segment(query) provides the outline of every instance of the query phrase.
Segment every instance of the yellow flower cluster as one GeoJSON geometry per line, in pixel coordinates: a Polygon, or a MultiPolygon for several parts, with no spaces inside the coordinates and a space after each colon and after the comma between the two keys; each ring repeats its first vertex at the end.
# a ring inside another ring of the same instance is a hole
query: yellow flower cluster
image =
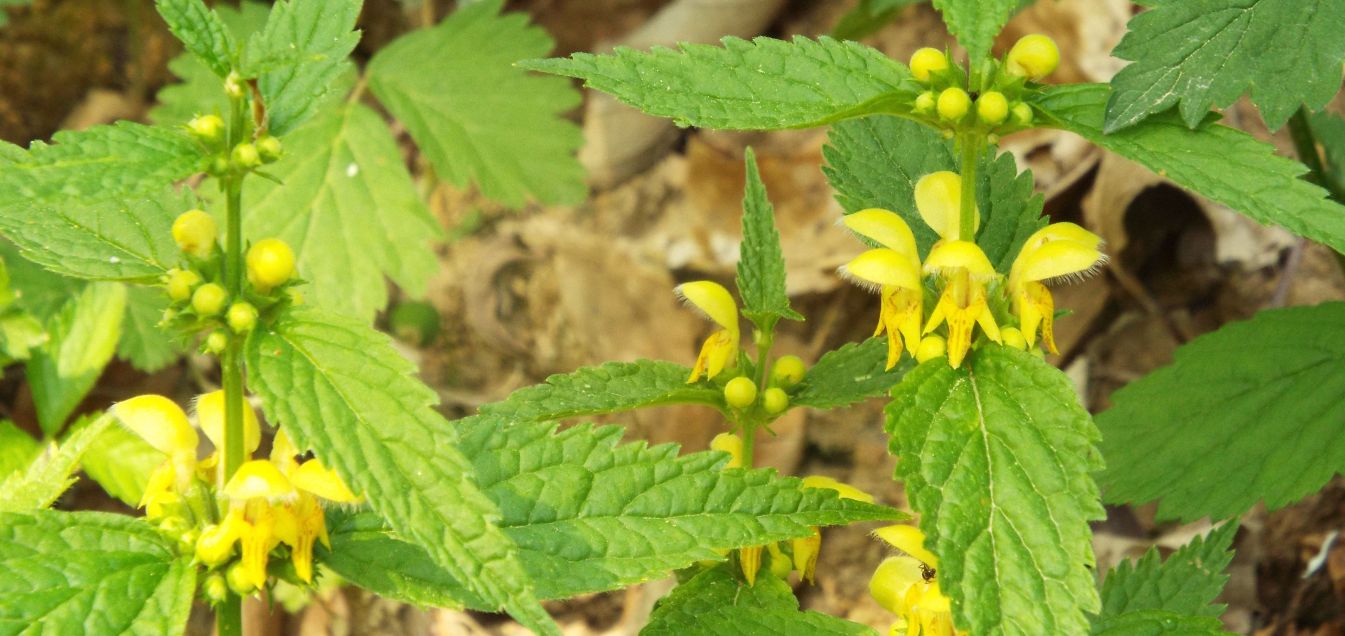
{"type": "Polygon", "coordinates": [[[894,525],[876,530],[876,536],[890,545],[902,551],[905,555],[888,557],[876,569],[870,581],[870,593],[880,605],[898,616],[889,633],[893,636],[965,636],[965,632],[956,629],[953,623],[950,600],[940,592],[937,577],[938,558],[924,547],[924,535],[918,528],[908,525],[894,525]]]}
{"type": "MultiPolygon", "coordinates": [[[[1008,292],[1019,327],[1001,329],[990,304],[990,283],[1002,278],[976,243],[961,239],[960,214],[963,181],[957,173],[942,171],[923,176],[915,186],[915,203],[921,219],[940,236],[921,265],[912,230],[897,213],[880,209],[863,210],[844,217],[846,227],[881,246],[861,254],[839,269],[842,275],[859,284],[876,288],[881,294],[880,316],[875,335],[888,334],[888,369],[896,365],[904,346],[921,361],[943,354],[944,341],[925,341],[933,330],[946,323],[946,356],[951,367],[959,368],[971,346],[976,326],[992,341],[1025,348],[1034,347],[1038,328],[1049,351],[1057,353],[1052,332],[1053,300],[1043,281],[1087,273],[1104,260],[1099,237],[1072,223],[1054,223],[1038,231],[1027,240],[1012,265],[1008,278],[1008,292]],[[926,276],[942,287],[939,299],[926,321],[923,310],[926,276]]],[[[979,224],[979,212],[975,213],[975,225],[966,235],[974,234],[979,224]]]]}
{"type": "MultiPolygon", "coordinates": [[[[225,503],[223,518],[202,528],[194,547],[197,561],[211,569],[231,561],[237,544],[241,553],[241,579],[255,589],[265,585],[270,554],[280,543],[288,546],[297,577],[309,583],[312,579],[312,549],[316,539],[329,545],[321,499],[343,504],[361,501],[335,473],[315,458],[299,461],[300,453],[282,430],[275,435],[269,460],[247,460],[219,490],[225,503]]],[[[182,513],[183,499],[201,491],[203,485],[220,482],[220,452],[213,452],[201,461],[197,461],[198,434],[185,413],[174,401],[159,395],[143,395],[120,402],[110,412],[147,443],[168,456],[164,463],[153,471],[140,504],[152,522],[182,513]]],[[[197,423],[216,449],[222,448],[225,425],[224,392],[217,391],[200,396],[196,402],[197,423]]],[[[260,426],[254,410],[244,407],[244,448],[249,457],[260,445],[260,426]]]]}

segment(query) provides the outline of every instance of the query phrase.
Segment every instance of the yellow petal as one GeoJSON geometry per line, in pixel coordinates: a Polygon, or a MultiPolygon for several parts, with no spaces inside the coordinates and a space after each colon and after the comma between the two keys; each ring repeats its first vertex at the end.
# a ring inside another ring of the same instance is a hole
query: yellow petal
{"type": "Polygon", "coordinates": [[[739,562],[741,570],[749,586],[753,586],[760,567],[761,557],[763,546],[753,546],[739,549],[739,562]]]}
{"type": "Polygon", "coordinates": [[[157,450],[171,455],[177,452],[186,452],[195,453],[198,442],[198,437],[182,409],[170,399],[159,395],[141,395],[115,404],[110,411],[116,417],[128,428],[157,450]]]}
{"type": "Polygon", "coordinates": [[[894,250],[883,248],[867,250],[841,267],[838,272],[844,277],[855,282],[879,286],[893,286],[908,289],[921,289],[921,275],[918,262],[903,256],[894,250]]]}
{"type": "Polygon", "coordinates": [[[175,481],[175,472],[171,461],[165,461],[152,471],[137,507],[144,508],[151,500],[160,499],[163,495],[171,493],[171,489],[175,481]]]}
{"type": "Polygon", "coordinates": [[[885,329],[889,332],[888,341],[888,357],[885,369],[890,369],[895,366],[903,349],[901,339],[904,339],[906,348],[913,352],[918,348],[921,338],[921,323],[923,316],[923,291],[919,289],[906,289],[884,286],[880,314],[880,333],[885,329]]]}
{"type": "Polygon", "coordinates": [[[938,558],[924,547],[925,535],[916,526],[904,524],[897,524],[884,527],[875,531],[875,536],[892,546],[918,559],[929,567],[938,568],[938,558]]]}
{"type": "Polygon", "coordinates": [[[942,594],[937,582],[932,582],[920,588],[921,594],[918,602],[922,613],[937,614],[947,613],[950,609],[950,602],[948,598],[942,594]]]}
{"type": "Polygon", "coordinates": [[[270,460],[275,464],[285,473],[292,472],[297,466],[296,456],[302,454],[283,429],[279,429],[273,439],[270,460]]]}
{"type": "Polygon", "coordinates": [[[869,208],[845,216],[842,221],[850,230],[902,255],[918,259],[918,255],[914,235],[905,221],[895,212],[877,208],[869,208]]]}
{"type": "Polygon", "coordinates": [[[264,587],[267,576],[266,572],[269,559],[269,553],[279,542],[275,534],[276,513],[271,505],[264,502],[257,506],[249,505],[246,522],[240,526],[241,560],[248,580],[258,588],[264,587]]]}
{"type": "Polygon", "coordinates": [[[721,329],[712,334],[705,340],[692,372],[687,382],[691,383],[695,382],[703,376],[710,380],[718,375],[722,370],[736,366],[738,350],[738,334],[736,330],[721,329]]]}
{"type": "Polygon", "coordinates": [[[1033,249],[1045,243],[1063,240],[1077,242],[1098,250],[1102,242],[1101,237],[1074,223],[1066,222],[1059,222],[1050,224],[1040,229],[1030,236],[1024,246],[1025,250],[1033,249]]]}
{"type": "Polygon", "coordinates": [[[854,487],[827,476],[813,475],[802,478],[803,487],[835,490],[843,499],[850,499],[870,503],[874,502],[873,496],[854,487]]]}
{"type": "Polygon", "coordinates": [[[777,543],[771,543],[766,545],[766,549],[770,556],[770,571],[778,578],[785,579],[793,568],[793,563],[791,559],[784,554],[777,543]]]}
{"type": "Polygon", "coordinates": [[[1105,256],[1097,249],[1075,241],[1052,241],[1041,246],[1029,253],[1023,255],[1022,267],[1016,272],[1024,281],[1038,281],[1087,272],[1105,260],[1105,256]]]}
{"type": "Polygon", "coordinates": [[[736,334],[739,329],[737,305],[726,288],[712,281],[697,281],[680,285],[675,290],[678,296],[700,311],[705,316],[726,330],[736,334]]]}
{"type": "Polygon", "coordinates": [[[312,582],[312,551],[315,539],[325,535],[325,518],[322,510],[316,499],[310,496],[301,497],[293,504],[282,508],[277,514],[277,536],[292,548],[292,560],[298,577],[306,582],[312,582]],[[282,532],[281,525],[286,526],[282,532]]]}
{"type": "Polygon", "coordinates": [[[815,584],[815,573],[817,560],[820,552],[821,538],[820,534],[815,527],[813,534],[807,537],[793,540],[792,544],[794,569],[798,570],[802,579],[810,584],[815,584]]]}
{"type": "MultiPolygon", "coordinates": [[[[940,171],[923,176],[917,182],[914,193],[917,208],[923,220],[945,240],[956,240],[960,238],[960,213],[962,186],[962,176],[950,171],[940,171]]],[[[979,227],[979,211],[974,216],[973,234],[979,227]]]]}
{"type": "Polygon", "coordinates": [[[898,615],[906,614],[909,610],[906,600],[908,590],[914,585],[924,581],[919,561],[909,557],[895,556],[886,558],[875,570],[869,584],[870,594],[882,607],[898,615]]]}
{"type": "Polygon", "coordinates": [[[274,464],[265,460],[252,460],[242,464],[223,490],[227,497],[234,500],[243,500],[257,498],[272,500],[292,497],[295,493],[293,485],[274,464]]]}
{"type": "Polygon", "coordinates": [[[723,468],[737,468],[742,466],[742,461],[743,441],[738,435],[730,433],[720,433],[713,438],[710,444],[710,449],[728,453],[731,459],[723,468]]]}
{"type": "MultiPolygon", "coordinates": [[[[225,393],[222,389],[198,396],[195,405],[198,423],[206,436],[218,450],[223,448],[223,431],[225,427],[225,393]]],[[[260,441],[260,427],[255,411],[245,400],[243,412],[244,434],[244,451],[250,454],[256,450],[260,441]]]]}
{"type": "Polygon", "coordinates": [[[361,498],[352,493],[334,470],[326,468],[318,459],[314,458],[304,462],[290,475],[290,481],[294,487],[330,501],[341,503],[357,503],[361,498]]]}
{"type": "Polygon", "coordinates": [[[936,245],[925,260],[924,269],[926,273],[945,273],[960,268],[967,270],[974,278],[981,279],[991,278],[996,275],[994,268],[980,247],[973,242],[958,240],[946,240],[936,245]]]}
{"type": "Polygon", "coordinates": [[[1038,282],[1026,282],[1014,290],[1013,303],[1020,323],[1019,327],[1028,349],[1035,346],[1037,330],[1040,325],[1043,340],[1052,354],[1059,354],[1053,339],[1053,325],[1054,311],[1053,298],[1048,288],[1038,282]]]}
{"type": "Polygon", "coordinates": [[[238,542],[241,535],[241,531],[246,524],[242,519],[241,514],[237,509],[231,509],[224,519],[220,524],[207,526],[202,532],[195,546],[196,560],[209,567],[221,564],[228,560],[232,554],[234,544],[238,542]]]}

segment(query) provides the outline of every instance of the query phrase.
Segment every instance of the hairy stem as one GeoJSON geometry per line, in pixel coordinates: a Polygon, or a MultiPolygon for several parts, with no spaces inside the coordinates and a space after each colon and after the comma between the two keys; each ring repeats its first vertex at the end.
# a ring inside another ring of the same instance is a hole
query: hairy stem
{"type": "Polygon", "coordinates": [[[959,240],[975,241],[977,166],[982,145],[984,144],[984,138],[980,132],[968,132],[959,136],[956,144],[960,153],[961,189],[962,187],[959,216],[959,240]]]}
{"type": "MultiPolygon", "coordinates": [[[[221,354],[221,372],[225,395],[225,425],[219,488],[223,487],[243,463],[245,455],[243,416],[244,400],[241,358],[243,341],[239,335],[230,333],[225,350],[221,354]]],[[[238,300],[243,290],[243,268],[241,226],[241,197],[243,172],[232,172],[220,182],[226,198],[226,230],[224,280],[231,299],[238,300]]],[[[219,636],[242,636],[241,598],[231,592],[216,609],[216,625],[219,636]]],[[[245,100],[241,97],[231,98],[231,119],[228,131],[228,146],[230,150],[244,139],[247,112],[245,100]]]]}

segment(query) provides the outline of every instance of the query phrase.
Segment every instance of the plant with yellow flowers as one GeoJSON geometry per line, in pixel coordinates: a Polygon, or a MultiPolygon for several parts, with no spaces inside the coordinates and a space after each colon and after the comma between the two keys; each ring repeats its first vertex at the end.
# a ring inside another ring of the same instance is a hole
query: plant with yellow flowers
{"type": "MultiPolygon", "coordinates": [[[[873,634],[872,627],[801,608],[793,587],[826,584],[827,527],[873,522],[871,593],[890,636],[1222,633],[1215,605],[1237,523],[1226,523],[1163,560],[1154,552],[1097,580],[1089,524],[1104,517],[1099,480],[1113,503],[1159,500],[1161,517],[1232,519],[1261,499],[1274,508],[1311,491],[1340,469],[1335,359],[1344,354],[1328,328],[1345,320],[1338,303],[1269,312],[1186,345],[1174,365],[1134,384],[1095,423],[1050,355],[1067,354],[1054,289],[1109,266],[1102,238],[1076,223],[1046,217],[1030,176],[996,146],[1003,136],[1042,126],[1074,132],[1210,199],[1345,251],[1338,117],[1310,113],[1339,89],[1342,11],[1309,3],[1157,3],[1136,17],[1117,54],[1133,61],[1111,85],[1048,85],[1063,60],[1053,39],[1033,33],[992,55],[992,39],[1022,2],[934,0],[960,48],[915,50],[906,65],[851,39],[897,11],[862,1],[831,38],[759,39],[524,62],[519,67],[580,78],[626,103],[689,127],[761,130],[830,126],[825,170],[856,248],[836,274],[875,293],[871,313],[853,320],[872,336],[807,361],[774,349],[779,321],[803,321],[787,295],[785,254],[753,152],[746,150],[741,253],[735,280],[688,280],[672,291],[708,320],[705,341],[681,361],[613,362],[554,376],[452,423],[435,411],[436,394],[413,377],[414,367],[367,320],[386,303],[385,274],[412,288],[429,276],[403,245],[434,234],[385,121],[361,99],[380,100],[448,181],[473,173],[486,195],[509,200],[581,193],[571,129],[538,141],[529,135],[574,103],[564,83],[504,66],[547,49],[539,35],[489,0],[464,5],[441,25],[405,36],[375,55],[352,88],[345,85],[359,0],[278,0],[272,9],[209,9],[201,0],[158,0],[157,7],[213,89],[212,100],[175,125],[121,124],[59,135],[54,144],[0,150],[0,231],[45,269],[99,282],[49,325],[35,321],[0,282],[4,361],[26,360],[42,430],[55,440],[115,348],[116,338],[76,338],[97,312],[126,313],[125,282],[149,285],[171,341],[218,361],[218,377],[188,409],[164,395],[135,396],[77,420],[60,442],[0,479],[0,624],[20,633],[180,633],[195,601],[212,606],[220,635],[240,635],[242,598],[293,599],[342,582],[412,604],[506,613],[537,634],[561,633],[540,602],[608,591],[675,574],[680,582],[651,612],[647,634],[873,634]],[[758,467],[757,442],[791,409],[835,409],[886,398],[884,428],[912,514],[828,475],[786,476],[758,467]],[[699,405],[724,428],[705,452],[624,442],[620,426],[559,422],[672,404],[699,405]],[[1214,120],[1207,107],[1227,105],[1248,85],[1270,128],[1289,122],[1306,168],[1214,120]],[[137,516],[51,510],[81,462],[89,475],[138,509],[137,516]],[[441,97],[424,83],[443,72],[483,91],[508,90],[481,110],[441,97]],[[1274,48],[1277,24],[1304,25],[1302,47],[1274,48]],[[509,57],[494,76],[462,62],[471,53],[509,57]],[[520,118],[492,128],[458,122],[498,111],[520,118]],[[267,14],[249,39],[225,23],[245,24],[250,10],[267,14]],[[1250,17],[1232,38],[1219,8],[1250,17]],[[107,447],[140,449],[120,462],[107,447]],[[321,99],[330,86],[349,99],[321,99]]],[[[181,107],[182,93],[165,92],[163,109],[181,107]]]]}

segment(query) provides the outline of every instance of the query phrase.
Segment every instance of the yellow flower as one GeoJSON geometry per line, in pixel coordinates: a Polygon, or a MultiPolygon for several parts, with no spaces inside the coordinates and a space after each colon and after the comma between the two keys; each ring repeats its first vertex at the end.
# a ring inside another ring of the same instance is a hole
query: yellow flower
{"type": "Polygon", "coordinates": [[[902,352],[904,339],[906,348],[914,352],[919,345],[921,323],[923,315],[923,290],[919,260],[914,237],[908,225],[894,212],[878,209],[867,209],[845,216],[843,221],[849,229],[884,246],[867,251],[841,267],[841,275],[858,282],[878,286],[881,300],[879,321],[873,336],[888,332],[888,353],[886,368],[894,367],[902,352]]]}
{"type": "MultiPolygon", "coordinates": [[[[215,451],[201,463],[206,466],[217,466],[224,447],[225,411],[225,394],[223,389],[200,395],[195,402],[195,408],[198,424],[205,435],[215,447],[215,451]]],[[[243,413],[244,435],[244,450],[248,459],[260,444],[260,425],[254,409],[245,400],[243,413]]]]}
{"type": "Polygon", "coordinates": [[[952,618],[950,600],[942,594],[936,579],[937,558],[924,547],[924,535],[915,526],[895,525],[880,529],[876,533],[880,538],[909,555],[889,557],[881,563],[870,580],[870,593],[880,605],[897,615],[899,619],[892,627],[891,634],[904,633],[908,636],[959,636],[965,633],[955,629],[952,618]]]}
{"type": "Polygon", "coordinates": [[[1085,275],[1107,259],[1100,251],[1101,238],[1074,223],[1054,223],[1043,228],[1029,237],[1011,266],[1009,278],[1009,288],[1013,309],[1019,320],[1019,328],[1028,348],[1034,347],[1039,325],[1043,341],[1052,353],[1059,354],[1053,338],[1054,303],[1050,292],[1041,281],[1078,275],[1085,275]]]}
{"type": "Polygon", "coordinates": [[[109,411],[125,426],[155,449],[166,454],[167,458],[151,475],[139,504],[151,520],[158,519],[165,514],[164,506],[177,503],[190,486],[196,467],[196,451],[198,437],[182,409],[170,399],[159,395],[142,395],[118,402],[109,411]]]}
{"type": "Polygon", "coordinates": [[[739,344],[739,333],[738,308],[731,295],[722,285],[709,281],[697,281],[678,286],[675,291],[680,297],[698,310],[706,317],[722,328],[707,337],[702,347],[694,368],[687,382],[694,383],[702,377],[712,379],[724,369],[736,366],[739,344]]]}
{"type": "MultiPolygon", "coordinates": [[[[222,491],[229,501],[229,509],[225,519],[220,525],[225,538],[235,538],[241,543],[242,563],[248,581],[258,588],[264,587],[267,576],[266,571],[270,551],[280,542],[275,530],[278,505],[295,497],[295,488],[274,464],[265,460],[251,460],[241,465],[222,491]]],[[[231,548],[232,542],[226,544],[231,548]]]]}
{"type": "MultiPolygon", "coordinates": [[[[801,539],[795,539],[792,544],[794,565],[802,578],[811,584],[815,581],[816,562],[820,551],[821,539],[819,528],[814,527],[811,535],[801,539]]],[[[830,489],[836,491],[841,498],[873,503],[875,497],[852,486],[830,477],[813,475],[803,478],[803,485],[808,488],[830,489]]]]}
{"type": "Polygon", "coordinates": [[[355,495],[334,471],[324,466],[319,459],[313,458],[300,462],[294,458],[300,453],[283,431],[279,431],[273,443],[271,462],[278,466],[294,488],[294,499],[281,509],[277,517],[276,533],[278,538],[292,548],[292,559],[297,575],[306,582],[312,582],[312,548],[316,538],[330,549],[330,542],[325,524],[325,515],[319,502],[319,498],[339,503],[359,503],[363,498],[355,495]]]}
{"type": "Polygon", "coordinates": [[[974,242],[958,240],[946,240],[939,243],[931,251],[925,263],[926,272],[940,274],[944,279],[944,290],[923,332],[928,333],[944,322],[948,322],[947,353],[950,366],[958,369],[972,343],[974,326],[979,324],[987,337],[996,342],[1001,342],[999,330],[986,298],[986,283],[997,275],[984,253],[974,242]]]}
{"type": "Polygon", "coordinates": [[[732,433],[720,433],[713,438],[710,444],[710,449],[728,453],[730,456],[730,461],[724,465],[724,469],[742,467],[743,441],[740,436],[732,433]]]}

